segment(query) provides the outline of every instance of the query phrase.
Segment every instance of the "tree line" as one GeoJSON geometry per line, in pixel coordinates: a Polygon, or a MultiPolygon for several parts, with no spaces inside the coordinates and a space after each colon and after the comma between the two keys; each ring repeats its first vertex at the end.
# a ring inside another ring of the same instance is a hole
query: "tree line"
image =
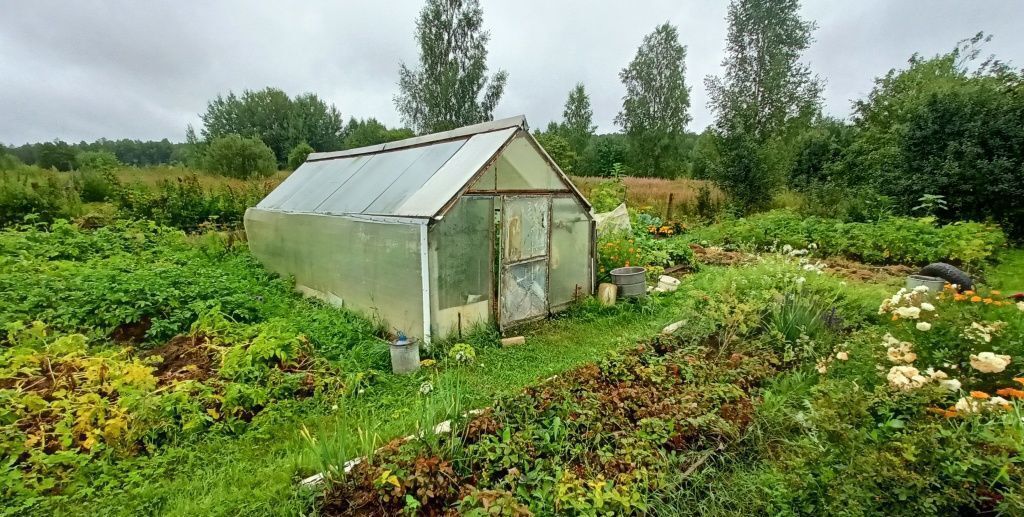
{"type": "MultiPolygon", "coordinates": [[[[625,92],[614,120],[619,133],[596,135],[590,96],[581,82],[569,90],[561,119],[533,133],[562,169],[577,175],[633,175],[671,178],[683,176],[714,180],[727,193],[733,213],[744,214],[769,207],[782,189],[803,191],[810,203],[837,216],[865,219],[884,212],[932,215],[942,220],[991,219],[1004,225],[1011,235],[1024,235],[1024,78],[1023,72],[980,52],[988,38],[980,34],[933,58],[913,55],[905,66],[878,78],[869,96],[854,102],[849,121],[822,114],[822,80],[802,59],[812,42],[816,24],[799,16],[800,0],[730,0],[726,20],[728,28],[721,74],[704,78],[715,120],[701,135],[688,132],[691,88],[686,75],[686,48],[675,25],[663,22],[642,39],[633,58],[618,74],[625,92]]],[[[122,140],[75,144],[44,142],[6,150],[21,161],[64,170],[76,167],[77,152],[108,152],[121,163],[142,165],[177,161],[242,178],[300,165],[310,152],[349,149],[491,120],[510,76],[503,69],[491,74],[487,61],[489,37],[478,0],[426,0],[415,25],[419,56],[416,64],[399,63],[395,106],[405,127],[391,129],[373,118],[344,122],[337,108],[310,92],[292,97],[276,87],[218,96],[208,103],[198,131],[189,126],[185,144],[122,140]]]]}

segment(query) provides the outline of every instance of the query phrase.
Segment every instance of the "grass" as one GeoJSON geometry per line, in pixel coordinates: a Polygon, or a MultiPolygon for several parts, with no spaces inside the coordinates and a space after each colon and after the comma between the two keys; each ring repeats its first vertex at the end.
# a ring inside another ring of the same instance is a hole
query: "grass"
{"type": "Polygon", "coordinates": [[[986,278],[988,283],[994,288],[1003,290],[1005,294],[1010,294],[1018,292],[1024,292],[1024,248],[1014,248],[1001,251],[998,257],[999,263],[987,271],[986,278]]]}
{"type": "MultiPolygon", "coordinates": [[[[673,207],[670,219],[678,217],[682,214],[692,214],[695,210],[699,191],[703,186],[709,188],[715,202],[721,204],[725,195],[710,181],[682,178],[673,180],[657,178],[635,177],[623,177],[626,188],[626,205],[651,214],[666,216],[669,195],[673,200],[673,207]]],[[[585,196],[589,195],[594,186],[609,178],[573,176],[572,180],[585,196]]]]}
{"type": "MultiPolygon", "coordinates": [[[[188,176],[195,175],[199,177],[200,184],[205,188],[225,185],[235,188],[243,188],[253,180],[248,181],[211,174],[187,167],[170,165],[134,168],[128,167],[120,169],[115,173],[120,181],[130,184],[137,183],[152,187],[163,181],[180,179],[188,176]]],[[[277,184],[284,180],[292,171],[278,171],[264,180],[277,184]]]]}

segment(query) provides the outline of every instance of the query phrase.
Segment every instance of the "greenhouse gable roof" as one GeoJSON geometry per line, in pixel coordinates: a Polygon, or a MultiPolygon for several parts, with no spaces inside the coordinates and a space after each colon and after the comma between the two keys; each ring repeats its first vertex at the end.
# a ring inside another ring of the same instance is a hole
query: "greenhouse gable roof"
{"type": "MultiPolygon", "coordinates": [[[[394,142],[336,152],[314,153],[255,208],[265,210],[318,214],[426,218],[439,216],[476,174],[489,164],[518,132],[526,129],[525,117],[519,116],[394,142]]],[[[576,190],[559,170],[568,188],[576,190]]]]}

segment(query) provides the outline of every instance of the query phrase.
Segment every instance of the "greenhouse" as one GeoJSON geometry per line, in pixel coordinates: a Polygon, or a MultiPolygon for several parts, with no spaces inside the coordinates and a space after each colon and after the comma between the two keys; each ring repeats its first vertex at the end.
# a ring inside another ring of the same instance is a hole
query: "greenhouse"
{"type": "Polygon", "coordinates": [[[430,342],[431,337],[448,337],[481,323],[493,323],[504,329],[522,322],[543,318],[593,291],[594,226],[589,204],[530,134],[522,116],[404,140],[338,152],[315,153],[255,207],[245,212],[245,227],[252,252],[272,271],[293,276],[299,291],[366,314],[398,332],[430,342]]]}

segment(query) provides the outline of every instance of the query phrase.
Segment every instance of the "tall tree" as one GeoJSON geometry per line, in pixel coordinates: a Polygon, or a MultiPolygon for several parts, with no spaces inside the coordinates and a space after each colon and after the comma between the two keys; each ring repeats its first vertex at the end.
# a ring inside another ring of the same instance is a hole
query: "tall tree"
{"type": "Polygon", "coordinates": [[[710,104],[718,116],[718,125],[724,128],[739,127],[759,140],[765,140],[777,135],[793,119],[802,115],[812,115],[820,109],[821,82],[800,59],[803,53],[810,45],[816,23],[799,18],[800,0],[732,0],[729,6],[727,20],[729,26],[726,51],[727,55],[722,64],[725,69],[724,77],[707,77],[706,83],[711,99],[710,104]]]}
{"type": "Polygon", "coordinates": [[[507,72],[500,70],[488,79],[486,62],[489,33],[483,29],[483,13],[478,0],[427,0],[417,19],[416,39],[420,48],[419,68],[412,69],[401,63],[399,73],[399,93],[393,100],[405,123],[421,134],[449,130],[462,126],[491,120],[493,111],[502,96],[507,79],[507,72]]]}
{"type": "Polygon", "coordinates": [[[585,150],[597,126],[592,125],[593,113],[589,96],[586,92],[583,83],[577,83],[570,92],[563,111],[563,121],[560,128],[561,135],[569,145],[577,156],[581,156],[585,150]]]}
{"type": "Polygon", "coordinates": [[[340,149],[343,119],[334,105],[329,105],[314,94],[301,94],[292,99],[282,90],[269,87],[258,91],[245,90],[240,97],[231,92],[224,96],[219,95],[208,103],[207,110],[200,116],[203,123],[200,133],[204,142],[208,143],[217,138],[233,134],[257,138],[273,150],[279,165],[286,165],[289,151],[298,143],[305,142],[321,152],[340,149]]]}
{"type": "Polygon", "coordinates": [[[622,109],[616,117],[616,122],[625,132],[629,146],[630,167],[636,174],[664,177],[672,177],[678,172],[680,161],[679,142],[691,117],[688,113],[689,103],[689,90],[685,84],[685,47],[679,43],[677,28],[667,22],[659,26],[650,34],[645,37],[632,62],[619,73],[626,90],[622,109]]]}
{"type": "Polygon", "coordinates": [[[351,117],[344,130],[344,138],[342,144],[342,149],[350,149],[394,141],[412,137],[414,133],[406,128],[400,128],[390,129],[373,117],[362,120],[358,120],[351,117]]]}
{"type": "Polygon", "coordinates": [[[799,15],[800,0],[731,0],[727,16],[728,28],[724,77],[707,77],[705,82],[710,96],[710,105],[717,115],[715,130],[717,151],[720,161],[711,165],[708,172],[728,192],[738,211],[748,212],[767,206],[794,159],[787,139],[798,133],[795,129],[797,123],[810,121],[820,110],[821,81],[799,59],[811,43],[815,22],[802,20],[799,15]]]}

